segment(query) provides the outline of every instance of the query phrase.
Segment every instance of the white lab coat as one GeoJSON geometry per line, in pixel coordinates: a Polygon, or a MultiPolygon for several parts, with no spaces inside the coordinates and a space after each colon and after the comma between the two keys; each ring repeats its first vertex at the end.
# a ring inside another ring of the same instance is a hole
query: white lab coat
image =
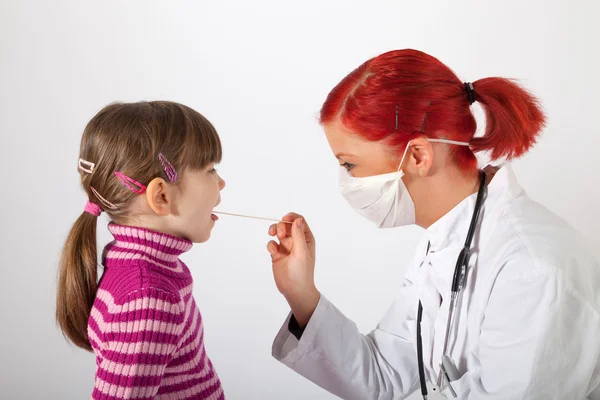
{"type": "MultiPolygon", "coordinates": [[[[457,310],[458,322],[450,338],[449,351],[462,377],[452,384],[460,399],[496,399],[559,400],[600,399],[600,264],[592,254],[584,239],[561,219],[527,197],[509,166],[503,166],[489,185],[481,216],[481,224],[475,235],[465,290],[457,310]]],[[[458,254],[464,243],[477,195],[473,194],[428,229],[398,289],[397,298],[377,328],[367,335],[362,335],[351,321],[322,296],[299,342],[287,329],[289,316],[274,341],[273,356],[296,372],[341,398],[350,400],[403,399],[419,388],[416,348],[416,316],[419,299],[424,307],[422,322],[423,351],[430,395],[437,380],[447,318],[452,276],[458,254]],[[430,253],[426,256],[427,241],[431,243],[430,253]]],[[[447,389],[442,393],[452,399],[447,389]]]]}

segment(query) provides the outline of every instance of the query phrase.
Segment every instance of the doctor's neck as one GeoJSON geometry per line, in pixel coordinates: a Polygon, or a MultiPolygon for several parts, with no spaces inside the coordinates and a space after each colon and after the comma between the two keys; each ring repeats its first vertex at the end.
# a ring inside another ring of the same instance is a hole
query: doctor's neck
{"type": "Polygon", "coordinates": [[[477,192],[479,187],[479,169],[462,170],[458,167],[446,166],[445,168],[430,172],[427,176],[416,176],[404,175],[405,183],[413,199],[415,206],[415,216],[416,224],[424,229],[428,228],[449,212],[466,198],[471,195],[477,192]]]}

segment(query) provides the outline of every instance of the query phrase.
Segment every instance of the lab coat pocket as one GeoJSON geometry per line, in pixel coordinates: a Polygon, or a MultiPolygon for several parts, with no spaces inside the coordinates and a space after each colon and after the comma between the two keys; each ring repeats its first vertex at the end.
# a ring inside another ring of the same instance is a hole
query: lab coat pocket
{"type": "Polygon", "coordinates": [[[464,374],[457,380],[451,382],[452,387],[456,393],[456,397],[453,396],[451,391],[447,386],[442,392],[447,399],[451,399],[462,400],[466,399],[470,393],[471,389],[470,383],[472,379],[477,372],[479,368],[472,368],[464,374]]]}

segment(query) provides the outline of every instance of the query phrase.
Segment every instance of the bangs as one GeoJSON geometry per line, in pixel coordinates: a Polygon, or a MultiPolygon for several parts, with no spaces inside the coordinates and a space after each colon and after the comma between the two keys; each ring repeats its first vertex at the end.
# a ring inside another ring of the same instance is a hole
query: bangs
{"type": "Polygon", "coordinates": [[[180,158],[184,168],[187,167],[194,169],[202,169],[212,163],[220,164],[222,157],[222,147],[220,139],[215,128],[207,119],[197,112],[185,106],[186,110],[186,122],[184,142],[180,158]]]}

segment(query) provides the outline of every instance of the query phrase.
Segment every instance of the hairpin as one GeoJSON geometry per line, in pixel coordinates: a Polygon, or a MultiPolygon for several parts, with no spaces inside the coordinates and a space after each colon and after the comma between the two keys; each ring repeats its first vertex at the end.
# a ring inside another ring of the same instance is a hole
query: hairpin
{"type": "Polygon", "coordinates": [[[178,177],[178,175],[174,167],[162,153],[158,154],[158,158],[165,173],[169,181],[173,183],[173,182],[177,181],[178,177]]]}
{"type": "Polygon", "coordinates": [[[78,169],[79,169],[89,174],[92,174],[95,166],[95,164],[91,162],[85,160],[81,158],[80,157],[78,164],[78,169]]]}
{"type": "Polygon", "coordinates": [[[96,189],[94,187],[90,186],[90,189],[91,191],[106,208],[114,210],[115,209],[117,209],[117,206],[110,202],[100,195],[96,189]]]}
{"type": "Polygon", "coordinates": [[[146,190],[146,186],[142,184],[122,173],[118,171],[115,171],[115,176],[126,186],[135,193],[138,194],[143,194],[146,190]]]}

